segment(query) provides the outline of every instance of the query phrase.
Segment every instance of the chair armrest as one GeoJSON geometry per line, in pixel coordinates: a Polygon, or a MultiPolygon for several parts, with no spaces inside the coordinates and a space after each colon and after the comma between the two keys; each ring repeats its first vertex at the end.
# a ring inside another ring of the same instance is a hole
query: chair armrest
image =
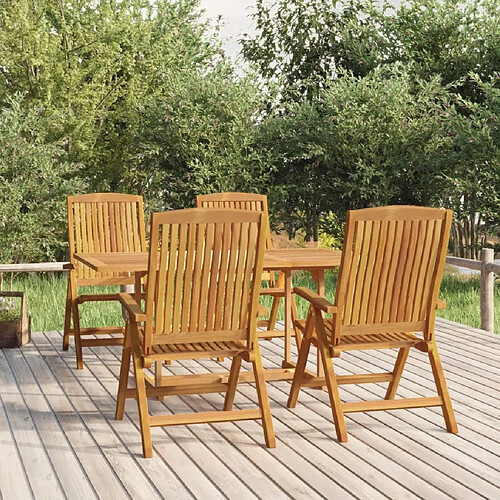
{"type": "Polygon", "coordinates": [[[131,294],[127,293],[118,293],[118,299],[132,319],[137,322],[141,322],[146,320],[146,314],[142,310],[139,304],[138,305],[134,298],[131,294]]]}
{"type": "Polygon", "coordinates": [[[272,287],[268,288],[260,288],[259,294],[262,295],[279,296],[284,296],[284,288],[272,287]]]}
{"type": "Polygon", "coordinates": [[[447,306],[446,302],[440,299],[437,299],[436,309],[445,309],[447,306]]]}
{"type": "Polygon", "coordinates": [[[309,301],[314,307],[319,309],[327,313],[337,313],[337,308],[323,297],[314,292],[307,288],[303,287],[294,287],[294,293],[299,296],[309,301]]]}

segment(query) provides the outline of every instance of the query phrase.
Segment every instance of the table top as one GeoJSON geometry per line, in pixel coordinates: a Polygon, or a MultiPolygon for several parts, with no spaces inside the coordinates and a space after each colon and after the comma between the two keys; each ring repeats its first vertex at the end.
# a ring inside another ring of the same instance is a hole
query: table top
{"type": "MultiPolygon", "coordinates": [[[[266,250],[264,260],[264,270],[300,270],[331,269],[339,266],[341,258],[341,251],[337,250],[320,248],[296,248],[292,249],[272,249],[266,250]]],[[[148,265],[148,252],[142,252],[138,253],[130,252],[110,252],[108,253],[78,253],[74,254],[75,258],[79,261],[98,272],[143,272],[147,271],[148,265]]]]}

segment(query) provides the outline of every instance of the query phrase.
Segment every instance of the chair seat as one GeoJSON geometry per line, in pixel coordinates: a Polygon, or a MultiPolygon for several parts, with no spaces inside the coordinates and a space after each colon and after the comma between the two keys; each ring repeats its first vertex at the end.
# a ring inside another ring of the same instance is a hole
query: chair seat
{"type": "Polygon", "coordinates": [[[221,353],[227,353],[227,355],[234,355],[247,349],[243,343],[235,341],[220,341],[218,342],[205,342],[177,344],[165,344],[153,345],[152,348],[153,353],[159,355],[166,354],[181,355],[186,354],[189,358],[196,357],[217,357],[221,355],[221,353]]]}
{"type": "MultiPolygon", "coordinates": [[[[151,348],[153,352],[148,356],[152,361],[159,360],[172,360],[210,358],[217,358],[226,356],[231,357],[248,350],[244,343],[239,341],[219,341],[215,342],[200,342],[178,343],[173,343],[153,344],[151,348]]],[[[142,343],[143,331],[143,327],[139,327],[138,332],[142,343]]]]}
{"type": "MultiPolygon", "coordinates": [[[[391,332],[389,333],[357,334],[349,334],[341,336],[341,345],[335,346],[335,350],[344,350],[369,349],[414,346],[424,340],[411,332],[391,332]]],[[[325,327],[329,344],[332,340],[332,321],[328,319],[323,322],[325,327]]],[[[294,324],[304,332],[305,330],[305,320],[297,320],[294,324]]]]}

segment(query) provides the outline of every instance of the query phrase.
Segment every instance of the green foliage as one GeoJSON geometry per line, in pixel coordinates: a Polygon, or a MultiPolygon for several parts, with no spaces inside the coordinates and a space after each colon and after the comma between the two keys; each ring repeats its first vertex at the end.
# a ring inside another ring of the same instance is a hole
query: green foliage
{"type": "Polygon", "coordinates": [[[500,67],[500,14],[498,0],[405,0],[395,9],[394,2],[386,1],[382,10],[373,14],[374,23],[380,25],[379,61],[388,63],[401,62],[410,66],[411,70],[418,78],[428,79],[439,74],[444,85],[454,83],[460,95],[474,101],[482,98],[482,92],[477,80],[465,78],[471,73],[477,74],[481,80],[488,80],[500,67]]]}
{"type": "Polygon", "coordinates": [[[372,0],[350,0],[342,2],[341,9],[338,2],[319,0],[277,0],[273,1],[257,0],[253,18],[255,25],[255,34],[251,36],[247,34],[242,38],[242,52],[247,61],[254,63],[266,80],[278,80],[282,85],[282,92],[285,100],[303,97],[312,98],[323,83],[335,77],[340,68],[346,69],[357,75],[364,75],[373,67],[372,58],[372,41],[373,31],[366,21],[366,15],[374,9],[372,0]]]}
{"type": "Polygon", "coordinates": [[[200,18],[199,0],[159,1],[133,0],[89,2],[82,0],[67,0],[63,2],[17,0],[12,2],[3,2],[0,7],[0,102],[5,101],[6,96],[15,92],[26,92],[25,108],[42,106],[47,116],[51,116],[48,131],[48,139],[63,139],[70,161],[84,163],[92,190],[128,190],[130,186],[124,180],[131,163],[130,146],[141,125],[138,121],[137,108],[147,97],[161,95],[168,86],[171,75],[182,69],[190,68],[204,71],[216,62],[220,48],[200,18]]]}
{"type": "Polygon", "coordinates": [[[32,109],[27,111],[23,110],[23,98],[19,94],[8,99],[0,114],[0,262],[22,262],[50,260],[61,256],[66,244],[66,196],[83,188],[83,182],[76,176],[75,165],[66,161],[64,150],[59,143],[45,144],[44,139],[47,122],[41,110],[32,109]]]}
{"type": "Polygon", "coordinates": [[[275,169],[270,196],[276,218],[284,222],[290,234],[303,226],[309,236],[317,240],[317,227],[337,238],[341,237],[339,229],[348,209],[390,204],[422,204],[429,205],[439,203],[440,185],[444,183],[439,168],[441,164],[437,161],[451,145],[448,116],[454,113],[449,104],[450,93],[441,86],[438,78],[428,82],[413,83],[408,74],[402,71],[373,70],[364,78],[346,74],[335,80],[315,99],[300,102],[292,101],[282,115],[269,117],[263,124],[263,146],[271,151],[275,169]]]}
{"type": "Polygon", "coordinates": [[[256,114],[260,101],[260,94],[255,79],[250,76],[237,80],[229,66],[220,64],[213,71],[203,74],[191,70],[179,72],[170,76],[169,84],[160,98],[148,98],[138,110],[144,125],[142,136],[137,139],[134,150],[137,168],[133,173],[134,180],[141,183],[139,190],[148,193],[148,198],[156,201],[157,205],[166,208],[179,208],[192,206],[197,193],[225,191],[264,191],[267,182],[265,152],[256,149],[256,114]]]}
{"type": "Polygon", "coordinates": [[[380,7],[375,1],[351,0],[333,3],[326,0],[298,0],[267,2],[260,0],[254,15],[256,34],[243,39],[243,55],[256,66],[264,80],[279,83],[277,93],[270,96],[262,133],[264,146],[270,150],[273,165],[271,199],[278,219],[283,221],[290,236],[303,227],[308,236],[316,239],[320,228],[337,238],[347,209],[391,203],[438,205],[452,207],[456,213],[452,239],[454,253],[475,258],[490,231],[500,224],[499,192],[500,166],[498,148],[500,41],[500,11],[496,0],[407,0],[398,5],[389,0],[380,7]],[[332,211],[338,219],[325,222],[325,216],[332,211]]]}
{"type": "Polygon", "coordinates": [[[452,234],[453,252],[461,257],[480,258],[479,249],[488,245],[486,238],[500,223],[500,98],[499,75],[483,83],[477,75],[473,75],[471,79],[484,98],[479,102],[472,102],[459,97],[457,104],[463,109],[463,113],[456,113],[453,118],[452,129],[453,135],[453,146],[449,153],[441,162],[442,177],[446,181],[443,185],[442,201],[454,210],[455,218],[452,234]]]}

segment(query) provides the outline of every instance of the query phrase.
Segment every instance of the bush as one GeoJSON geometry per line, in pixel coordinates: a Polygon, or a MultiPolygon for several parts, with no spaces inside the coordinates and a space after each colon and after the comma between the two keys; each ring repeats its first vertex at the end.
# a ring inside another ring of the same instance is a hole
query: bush
{"type": "Polygon", "coordinates": [[[7,99],[7,104],[0,112],[0,181],[2,188],[0,192],[0,263],[40,261],[59,259],[64,252],[66,245],[66,196],[83,189],[83,181],[77,177],[79,173],[75,166],[66,161],[64,151],[60,143],[45,143],[46,120],[42,116],[41,111],[33,109],[26,111],[22,109],[23,97],[19,94],[7,99]]]}

